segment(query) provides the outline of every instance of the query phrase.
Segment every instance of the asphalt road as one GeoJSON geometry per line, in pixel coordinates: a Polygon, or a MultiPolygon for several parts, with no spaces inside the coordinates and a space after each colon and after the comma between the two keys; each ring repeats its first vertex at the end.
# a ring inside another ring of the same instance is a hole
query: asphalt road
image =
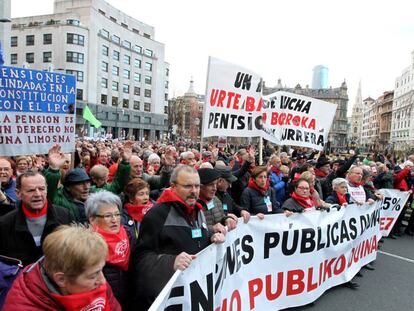
{"type": "Polygon", "coordinates": [[[395,310],[402,311],[414,311],[414,237],[404,235],[396,240],[384,239],[384,243],[380,244],[380,249],[376,260],[373,264],[376,270],[370,271],[362,268],[363,277],[355,277],[354,279],[360,286],[358,289],[354,290],[341,286],[336,287],[324,293],[314,304],[296,308],[284,309],[291,311],[308,310],[335,311],[384,310],[391,311],[395,310]]]}

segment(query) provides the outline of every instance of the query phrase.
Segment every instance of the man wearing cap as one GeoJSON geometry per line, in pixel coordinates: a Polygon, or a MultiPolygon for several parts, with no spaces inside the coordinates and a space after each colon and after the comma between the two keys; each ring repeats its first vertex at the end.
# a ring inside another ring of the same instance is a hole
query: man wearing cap
{"type": "Polygon", "coordinates": [[[61,207],[53,205],[47,198],[47,192],[46,181],[43,175],[37,172],[28,172],[19,175],[16,181],[16,194],[19,200],[18,204],[16,209],[0,218],[0,254],[15,258],[20,259],[25,266],[38,260],[42,256],[41,246],[44,238],[54,230],[58,226],[62,224],[69,224],[72,220],[72,218],[67,210],[61,207]]]}
{"type": "Polygon", "coordinates": [[[238,178],[231,174],[230,168],[223,166],[217,166],[216,164],[215,170],[220,173],[221,177],[217,181],[217,186],[216,197],[221,201],[223,210],[226,216],[234,214],[237,217],[243,217],[244,222],[247,223],[250,218],[250,213],[244,208],[237,204],[228,192],[228,190],[233,182],[238,178]]]}
{"type": "Polygon", "coordinates": [[[197,201],[200,189],[200,180],[198,172],[192,167],[187,165],[179,165],[173,170],[170,183],[171,187],[164,190],[157,202],[146,214],[141,223],[137,247],[132,257],[132,269],[134,285],[134,308],[138,310],[147,310],[176,270],[185,270],[196,256],[195,255],[211,243],[222,243],[225,239],[224,234],[220,232],[214,233],[209,231],[206,222],[202,207],[197,201]]]}
{"type": "Polygon", "coordinates": [[[200,168],[198,172],[200,179],[200,190],[198,202],[203,207],[203,211],[206,218],[207,224],[210,231],[217,232],[226,232],[225,226],[227,226],[230,231],[235,228],[237,224],[237,220],[236,216],[232,215],[226,216],[222,205],[221,200],[216,197],[217,186],[217,182],[221,175],[219,172],[211,168],[200,168]]]}

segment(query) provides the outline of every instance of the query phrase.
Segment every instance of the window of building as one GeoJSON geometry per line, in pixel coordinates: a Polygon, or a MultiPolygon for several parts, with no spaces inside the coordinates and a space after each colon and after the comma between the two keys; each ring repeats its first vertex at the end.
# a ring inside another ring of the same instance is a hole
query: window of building
{"type": "Polygon", "coordinates": [[[150,71],[152,71],[152,64],[148,62],[146,62],[145,65],[145,70],[150,71]]]}
{"type": "Polygon", "coordinates": [[[11,39],[11,47],[17,47],[18,45],[18,37],[16,36],[12,36],[11,39]]]}
{"type": "Polygon", "coordinates": [[[70,44],[74,44],[82,46],[84,46],[84,36],[82,35],[71,33],[67,33],[67,43],[70,44]]]}
{"type": "Polygon", "coordinates": [[[112,74],[116,76],[119,76],[119,67],[114,65],[113,64],[112,70],[112,74]]]}
{"type": "Polygon", "coordinates": [[[144,117],[144,123],[149,124],[151,123],[151,118],[149,117],[144,117]]]}
{"type": "Polygon", "coordinates": [[[104,72],[108,72],[108,64],[109,63],[102,61],[101,66],[102,71],[104,72]]]}
{"type": "Polygon", "coordinates": [[[151,86],[152,80],[151,76],[147,75],[145,77],[145,82],[146,84],[150,84],[151,86]]]}
{"type": "Polygon", "coordinates": [[[142,47],[138,45],[134,45],[134,48],[133,48],[135,52],[140,53],[142,53],[142,47]]]}
{"type": "Polygon", "coordinates": [[[48,63],[52,62],[52,52],[48,51],[49,52],[43,52],[43,61],[44,63],[48,63]]]}
{"type": "Polygon", "coordinates": [[[130,49],[131,49],[131,42],[130,42],[126,40],[124,40],[122,44],[125,48],[130,49]]]}
{"type": "Polygon", "coordinates": [[[114,91],[118,91],[119,85],[119,83],[115,81],[113,81],[112,84],[112,90],[114,91]]]}
{"type": "Polygon", "coordinates": [[[101,81],[101,87],[103,88],[107,88],[108,84],[108,79],[104,78],[102,78],[101,81]]]}
{"type": "Polygon", "coordinates": [[[140,102],[138,101],[134,101],[133,109],[134,108],[136,110],[140,110],[140,102]]]}
{"type": "Polygon", "coordinates": [[[34,53],[26,53],[26,62],[29,63],[34,63],[34,53]]]}
{"type": "Polygon", "coordinates": [[[166,92],[165,97],[165,101],[168,101],[168,94],[166,92]]]}
{"type": "Polygon", "coordinates": [[[145,50],[144,54],[149,57],[152,57],[153,55],[153,51],[149,49],[145,49],[145,50]]]}
{"type": "Polygon", "coordinates": [[[105,94],[101,94],[101,104],[107,105],[107,95],[105,94]]]}
{"type": "Polygon", "coordinates": [[[113,52],[113,59],[119,61],[120,59],[120,52],[115,50],[113,52]]]}
{"type": "Polygon", "coordinates": [[[105,16],[106,14],[103,10],[99,9],[98,8],[98,12],[101,14],[105,16]]]}
{"type": "Polygon", "coordinates": [[[134,87],[134,95],[140,96],[140,88],[138,87],[134,87]]]}
{"type": "Polygon", "coordinates": [[[147,89],[145,89],[144,94],[145,97],[151,97],[151,90],[147,89]]]}
{"type": "Polygon", "coordinates": [[[169,74],[169,68],[166,68],[166,75],[168,78],[169,74]]]}
{"type": "Polygon", "coordinates": [[[135,72],[134,75],[134,81],[139,82],[141,82],[141,74],[135,72]]]}
{"type": "Polygon", "coordinates": [[[128,29],[128,25],[124,23],[121,23],[121,26],[127,29],[128,29]]]}
{"type": "Polygon", "coordinates": [[[111,16],[110,15],[110,20],[116,23],[117,21],[117,19],[111,16]]]}
{"type": "Polygon", "coordinates": [[[17,54],[10,54],[10,60],[11,64],[17,64],[18,60],[17,54]]]}
{"type": "Polygon", "coordinates": [[[83,82],[84,80],[84,73],[83,71],[71,70],[66,70],[66,73],[72,75],[74,75],[75,76],[77,81],[79,82],[83,82]]]}
{"type": "Polygon", "coordinates": [[[150,34],[144,33],[144,37],[150,39],[151,38],[150,34]]]}
{"type": "Polygon", "coordinates": [[[168,114],[168,106],[164,106],[164,114],[168,114]]]}
{"type": "Polygon", "coordinates": [[[83,89],[79,89],[79,87],[76,91],[76,99],[79,100],[83,100],[83,89]]]}
{"type": "Polygon", "coordinates": [[[165,88],[168,89],[169,85],[169,81],[165,81],[165,88]]]}
{"type": "Polygon", "coordinates": [[[145,102],[144,105],[144,111],[146,112],[150,112],[151,110],[151,104],[147,102],[145,102]]]}
{"type": "Polygon", "coordinates": [[[118,97],[113,96],[112,99],[112,106],[118,106],[118,97]]]}
{"type": "Polygon", "coordinates": [[[127,94],[129,94],[129,85],[127,84],[123,84],[123,92],[127,94]]]}
{"type": "Polygon", "coordinates": [[[68,25],[73,25],[78,26],[80,25],[80,21],[78,20],[73,19],[69,19],[66,21],[68,25]]]}
{"type": "Polygon", "coordinates": [[[129,100],[128,99],[124,99],[122,100],[123,108],[129,108],[129,100]]]}
{"type": "Polygon", "coordinates": [[[117,35],[112,35],[112,41],[115,43],[120,44],[120,37],[116,36],[117,35]]]}
{"type": "Polygon", "coordinates": [[[26,38],[26,46],[33,46],[35,41],[35,36],[33,35],[27,35],[26,38]]]}
{"type": "Polygon", "coordinates": [[[102,47],[102,55],[107,56],[109,55],[109,47],[104,45],[102,47]]]}
{"type": "Polygon", "coordinates": [[[124,55],[123,59],[124,63],[125,64],[130,65],[131,59],[131,57],[127,55],[124,55]]]}
{"type": "Polygon", "coordinates": [[[123,77],[126,79],[130,79],[130,71],[126,69],[124,69],[123,72],[123,77]]]}
{"type": "Polygon", "coordinates": [[[100,32],[102,36],[109,39],[109,32],[107,30],[103,29],[101,29],[100,32]]]}
{"type": "Polygon", "coordinates": [[[134,33],[139,34],[139,30],[138,30],[134,28],[132,30],[134,33]]]}
{"type": "Polygon", "coordinates": [[[43,34],[43,44],[45,45],[52,44],[52,34],[43,34]]]}
{"type": "Polygon", "coordinates": [[[84,55],[85,54],[76,52],[68,51],[66,53],[66,61],[69,62],[78,63],[83,64],[84,62],[84,55]]]}
{"type": "Polygon", "coordinates": [[[141,68],[141,60],[137,59],[135,59],[134,62],[134,66],[137,68],[141,68]]]}

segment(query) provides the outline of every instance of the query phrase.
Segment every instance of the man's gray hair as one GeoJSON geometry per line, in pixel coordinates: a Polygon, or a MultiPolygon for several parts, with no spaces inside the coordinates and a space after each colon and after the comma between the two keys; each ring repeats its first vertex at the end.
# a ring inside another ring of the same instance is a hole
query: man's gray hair
{"type": "Polygon", "coordinates": [[[99,212],[102,206],[107,205],[116,205],[119,211],[121,211],[122,202],[118,196],[108,191],[100,191],[95,193],[94,193],[89,196],[85,203],[85,212],[87,217],[93,217],[99,214],[99,212]]]}
{"type": "Polygon", "coordinates": [[[347,180],[343,178],[336,178],[332,181],[332,185],[333,189],[334,189],[339,186],[343,184],[347,185],[347,180]]]}
{"type": "Polygon", "coordinates": [[[150,165],[152,162],[152,161],[157,160],[161,161],[160,160],[160,157],[155,153],[153,153],[149,155],[148,160],[147,160],[150,165]]]}
{"type": "Polygon", "coordinates": [[[178,178],[179,173],[182,171],[189,173],[198,174],[197,170],[193,167],[188,165],[181,164],[177,166],[176,166],[172,172],[170,180],[170,183],[176,183],[178,178]]]}
{"type": "Polygon", "coordinates": [[[180,157],[182,160],[186,160],[189,156],[193,155],[194,157],[194,153],[191,151],[184,151],[186,152],[182,152],[180,155],[180,157]]]}

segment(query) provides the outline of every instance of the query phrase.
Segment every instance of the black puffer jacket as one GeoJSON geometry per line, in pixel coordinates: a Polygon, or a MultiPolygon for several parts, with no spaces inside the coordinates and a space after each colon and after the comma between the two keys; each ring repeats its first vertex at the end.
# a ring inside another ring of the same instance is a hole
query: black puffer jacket
{"type": "Polygon", "coordinates": [[[284,211],[280,207],[280,205],[276,198],[276,193],[275,188],[269,187],[264,194],[264,195],[255,189],[251,188],[252,187],[248,187],[244,189],[241,198],[241,206],[247,208],[251,215],[255,215],[259,213],[268,214],[272,214],[281,213],[284,211]],[[272,205],[272,210],[269,212],[266,202],[269,199],[272,205]]]}

